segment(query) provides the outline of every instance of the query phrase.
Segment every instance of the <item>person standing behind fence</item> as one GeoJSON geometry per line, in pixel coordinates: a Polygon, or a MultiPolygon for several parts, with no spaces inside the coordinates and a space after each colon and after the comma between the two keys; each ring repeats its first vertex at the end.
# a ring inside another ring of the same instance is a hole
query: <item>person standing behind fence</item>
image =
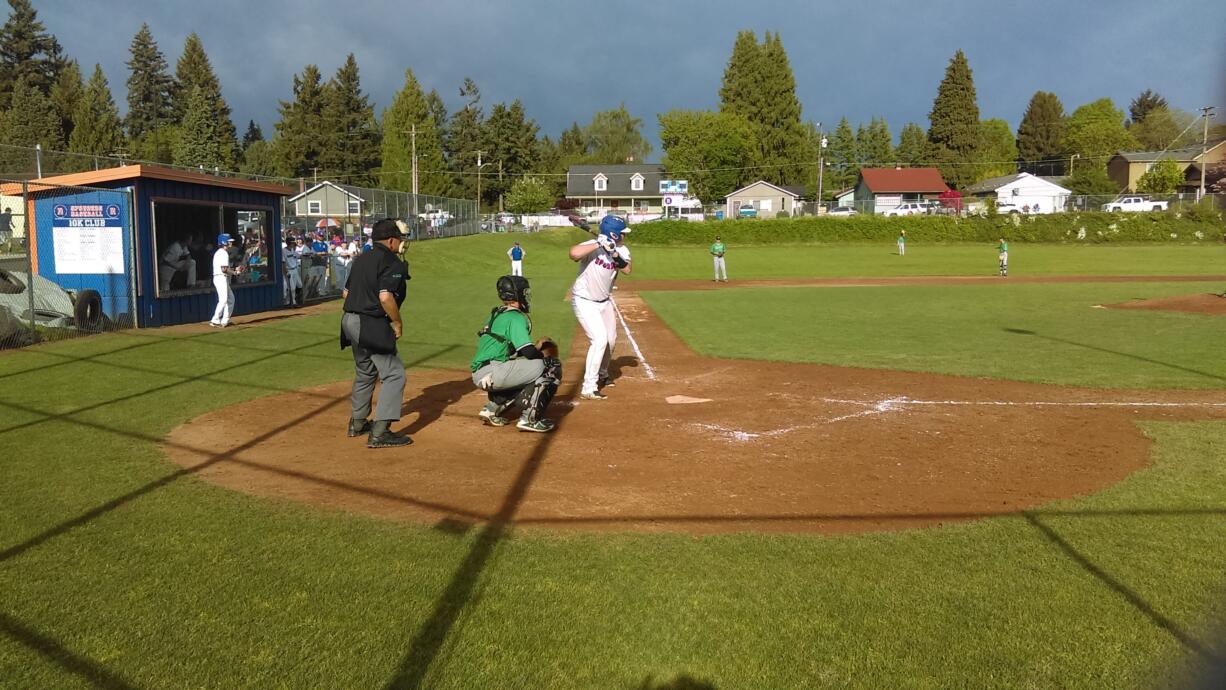
{"type": "Polygon", "coordinates": [[[405,298],[408,268],[398,255],[405,238],[395,220],[385,219],[375,224],[372,234],[373,249],[355,259],[345,288],[340,340],[341,348],[352,347],[355,369],[351,398],[351,414],[347,435],[352,438],[368,433],[367,447],[374,448],[405,446],[412,443],[411,438],[404,434],[392,432],[390,426],[400,420],[405,382],[405,370],[395,342],[404,334],[400,310],[405,298]],[[373,421],[368,420],[376,379],[381,385],[373,421]]]}
{"type": "Polygon", "coordinates": [[[212,265],[213,271],[212,280],[218,296],[218,303],[213,316],[209,325],[216,328],[224,328],[228,326],[235,304],[235,296],[230,283],[232,269],[230,251],[233,239],[228,233],[222,233],[217,238],[217,248],[214,253],[212,265]]]}
{"type": "Polygon", "coordinates": [[[726,248],[722,242],[720,236],[716,235],[714,243],[710,246],[710,252],[713,256],[714,270],[714,275],[713,282],[720,281],[722,276],[722,281],[727,283],[727,275],[724,257],[726,248]]]}
{"type": "Polygon", "coordinates": [[[8,244],[12,238],[12,209],[7,207],[0,213],[0,243],[8,244]]]}
{"type": "Polygon", "coordinates": [[[525,253],[517,240],[507,254],[511,260],[511,276],[523,276],[523,270],[522,263],[525,253]]]}
{"type": "Polygon", "coordinates": [[[351,265],[359,250],[356,242],[341,237],[339,242],[334,250],[335,254],[333,262],[333,269],[335,285],[338,290],[343,288],[347,281],[351,265]]]}
{"type": "Polygon", "coordinates": [[[303,285],[300,272],[301,258],[299,243],[294,237],[289,237],[283,247],[282,265],[284,280],[285,303],[291,306],[299,305],[298,291],[303,285]]]}

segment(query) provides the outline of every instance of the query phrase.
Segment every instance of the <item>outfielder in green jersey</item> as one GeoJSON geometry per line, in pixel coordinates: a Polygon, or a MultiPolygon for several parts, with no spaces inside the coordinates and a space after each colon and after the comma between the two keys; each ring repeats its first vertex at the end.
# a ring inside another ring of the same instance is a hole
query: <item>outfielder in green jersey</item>
{"type": "Polygon", "coordinates": [[[713,257],[714,267],[714,275],[713,282],[717,282],[721,280],[727,283],[727,274],[724,260],[724,256],[726,249],[719,236],[715,236],[715,241],[710,248],[710,253],[713,257]]]}
{"type": "Polygon", "coordinates": [[[1004,238],[1000,238],[998,248],[999,275],[1002,277],[1007,277],[1008,271],[1008,244],[1004,238]]]}
{"type": "Polygon", "coordinates": [[[906,237],[905,230],[901,230],[897,240],[898,255],[901,256],[905,255],[905,249],[906,237]]]}

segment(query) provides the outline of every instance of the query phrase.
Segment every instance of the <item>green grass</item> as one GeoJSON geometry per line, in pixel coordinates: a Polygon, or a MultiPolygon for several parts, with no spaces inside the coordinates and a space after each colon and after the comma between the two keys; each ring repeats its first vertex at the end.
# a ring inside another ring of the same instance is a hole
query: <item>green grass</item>
{"type": "Polygon", "coordinates": [[[727,291],[645,292],[647,303],[697,351],[720,357],[805,362],[929,372],[1109,388],[1226,388],[1226,361],[1219,355],[1226,338],[1226,318],[1148,310],[1095,309],[1093,305],[1210,291],[1210,283],[1097,283],[1009,284],[1003,281],[989,285],[731,289],[727,291]]]}
{"type": "MultiPolygon", "coordinates": [[[[1153,466],[1094,496],[1047,505],[1031,517],[1002,518],[901,533],[836,538],[740,535],[697,538],[669,535],[455,532],[383,522],[233,493],[178,473],[162,456],[157,440],[176,425],[209,409],[274,392],[345,378],[350,364],[335,344],[335,314],[191,336],[164,331],[102,336],[0,354],[0,685],[16,687],[660,687],[684,677],[722,688],[843,687],[1152,687],[1168,670],[1194,667],[1214,616],[1221,615],[1226,523],[1226,424],[1146,424],[1156,448],[1153,466]]],[[[510,240],[501,236],[415,244],[405,360],[416,366],[464,366],[510,240]]],[[[561,300],[572,265],[542,260],[549,251],[563,252],[571,237],[542,235],[528,239],[527,273],[539,290],[535,316],[561,338],[573,331],[561,300]]],[[[888,333],[937,329],[926,313],[899,309],[888,333]]],[[[991,357],[994,341],[974,329],[965,338],[991,357]]],[[[889,337],[896,349],[914,353],[933,344],[889,337]]],[[[1066,294],[1036,293],[1027,299],[1056,308],[1066,294]]],[[[1089,366],[1118,371],[1125,365],[1106,357],[1089,366]]]]}
{"type": "MultiPolygon", "coordinates": [[[[953,244],[927,245],[914,241],[908,244],[906,256],[898,256],[893,241],[874,244],[846,243],[729,247],[725,257],[730,279],[947,275],[995,275],[997,271],[996,244],[953,244]]],[[[1226,275],[1226,245],[1187,246],[1149,245],[1071,246],[1010,243],[1010,275],[1226,275]]],[[[631,242],[636,272],[629,279],[711,279],[712,261],[706,247],[637,247],[631,242]]]]}

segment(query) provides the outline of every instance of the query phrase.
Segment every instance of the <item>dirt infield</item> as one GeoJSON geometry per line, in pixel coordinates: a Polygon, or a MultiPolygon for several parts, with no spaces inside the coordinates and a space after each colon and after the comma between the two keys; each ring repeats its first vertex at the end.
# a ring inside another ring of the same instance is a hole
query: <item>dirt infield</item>
{"type": "Polygon", "coordinates": [[[1200,293],[1166,298],[1133,301],[1104,306],[1115,309],[1147,309],[1211,315],[1226,315],[1226,298],[1219,293],[1200,293]]]}
{"type": "Polygon", "coordinates": [[[165,444],[171,459],[207,480],[239,491],[394,519],[422,521],[452,530],[496,520],[530,528],[710,533],[739,531],[836,533],[893,530],[1014,512],[1054,500],[1099,491],[1145,465],[1151,445],[1136,426],[1139,420],[1226,419],[1226,399],[1220,391],[1105,391],[877,370],[704,358],[693,353],[632,293],[624,289],[617,300],[634,344],[621,332],[614,369],[619,375],[607,401],[578,401],[579,346],[565,366],[565,381],[550,413],[561,421],[555,434],[540,435],[482,426],[474,415],[484,401],[463,371],[411,370],[403,422],[417,443],[405,449],[372,451],[342,433],[347,416],[348,382],[250,401],[208,413],[172,431],[165,444]]]}

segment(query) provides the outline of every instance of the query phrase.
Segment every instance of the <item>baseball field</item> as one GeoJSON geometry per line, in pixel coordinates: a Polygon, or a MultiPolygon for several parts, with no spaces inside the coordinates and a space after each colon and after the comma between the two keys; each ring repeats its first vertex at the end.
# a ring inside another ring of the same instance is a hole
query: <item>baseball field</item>
{"type": "Polygon", "coordinates": [[[410,369],[402,424],[417,442],[409,448],[373,451],[343,436],[352,361],[337,347],[338,304],[243,318],[225,331],[196,326],[112,334],[0,353],[0,687],[774,688],[799,687],[1151,687],[1176,684],[1226,658],[1226,387],[1225,247],[1220,244],[1097,245],[1012,244],[1009,278],[997,278],[995,245],[912,243],[900,258],[891,243],[728,246],[729,284],[712,284],[707,247],[634,247],[635,274],[621,281],[616,299],[623,322],[608,401],[579,401],[575,323],[564,295],[574,272],[565,254],[577,230],[522,235],[535,334],[555,336],[566,358],[564,383],[551,410],[559,430],[543,435],[481,426],[467,367],[512,239],[490,235],[413,244],[403,357],[410,369]]]}

